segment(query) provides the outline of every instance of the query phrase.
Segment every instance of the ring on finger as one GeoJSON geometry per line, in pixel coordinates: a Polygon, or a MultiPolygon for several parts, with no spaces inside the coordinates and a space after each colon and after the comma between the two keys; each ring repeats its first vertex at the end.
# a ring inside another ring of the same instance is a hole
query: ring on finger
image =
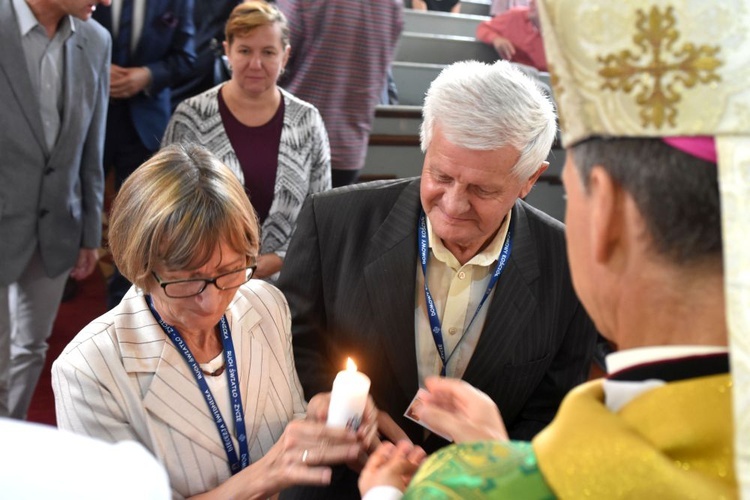
{"type": "Polygon", "coordinates": [[[302,461],[303,464],[306,463],[308,457],[309,451],[310,450],[306,449],[303,452],[301,461],[302,461]]]}

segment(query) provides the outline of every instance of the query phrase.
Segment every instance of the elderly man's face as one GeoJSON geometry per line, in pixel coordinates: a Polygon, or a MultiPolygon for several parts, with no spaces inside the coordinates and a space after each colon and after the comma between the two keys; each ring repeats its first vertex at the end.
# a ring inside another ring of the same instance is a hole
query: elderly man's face
{"type": "Polygon", "coordinates": [[[519,180],[511,171],[519,156],[519,152],[511,147],[487,151],[473,150],[453,145],[443,134],[438,123],[434,129],[433,138],[427,150],[421,178],[421,203],[435,233],[462,264],[466,262],[483,249],[495,235],[517,198],[526,196],[543,169],[538,170],[530,179],[519,180]]]}

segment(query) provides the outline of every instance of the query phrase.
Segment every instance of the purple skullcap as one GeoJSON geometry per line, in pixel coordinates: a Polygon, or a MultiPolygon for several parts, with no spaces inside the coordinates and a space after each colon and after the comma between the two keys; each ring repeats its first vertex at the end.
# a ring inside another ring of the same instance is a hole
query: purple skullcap
{"type": "Polygon", "coordinates": [[[663,137],[662,141],[674,148],[682,151],[693,156],[713,163],[717,163],[717,155],[714,136],[675,136],[671,137],[663,137]]]}

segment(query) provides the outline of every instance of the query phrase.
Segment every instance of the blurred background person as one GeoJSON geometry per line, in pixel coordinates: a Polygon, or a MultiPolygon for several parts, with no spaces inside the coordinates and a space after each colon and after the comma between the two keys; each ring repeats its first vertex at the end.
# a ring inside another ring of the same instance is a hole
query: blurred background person
{"type": "MultiPolygon", "coordinates": [[[[110,243],[115,260],[122,273],[135,284],[117,307],[89,324],[73,339],[52,367],[58,427],[111,442],[130,440],[143,444],[166,468],[175,498],[208,493],[208,498],[268,497],[290,484],[328,484],[332,471],[323,464],[354,461],[374,437],[376,412],[371,403],[358,435],[349,430],[327,428],[323,420],[300,420],[306,409],[292,354],[289,307],[280,291],[262,280],[252,280],[259,244],[257,218],[241,184],[230,170],[200,146],[173,145],[160,151],[125,181],[112,209],[110,243]]],[[[327,411],[326,395],[309,404],[316,419],[327,411]]]]}
{"type": "Polygon", "coordinates": [[[529,6],[516,6],[479,24],[476,31],[476,38],[489,45],[493,46],[502,59],[534,67],[540,71],[547,71],[547,65],[537,9],[536,0],[530,0],[529,6]]]}
{"type": "Polygon", "coordinates": [[[403,25],[402,0],[355,1],[347,0],[277,0],[276,4],[289,21],[292,48],[282,86],[296,96],[315,105],[322,115],[331,144],[332,187],[347,185],[356,181],[364,164],[376,106],[380,100],[387,81],[387,75],[403,25]]]}
{"type": "Polygon", "coordinates": [[[0,2],[0,226],[0,415],[24,420],[44,365],[50,336],[68,276],[78,280],[86,278],[95,270],[101,239],[101,215],[103,200],[102,152],[109,80],[110,37],[97,22],[87,22],[97,7],[108,5],[110,1],[9,0],[0,2]]]}
{"type": "Polygon", "coordinates": [[[323,120],[315,107],[279,88],[276,83],[288,60],[290,49],[288,28],[284,16],[273,6],[261,1],[249,1],[234,8],[227,23],[224,46],[232,68],[231,80],[183,102],[171,117],[162,144],[193,142],[206,147],[234,172],[244,185],[262,226],[261,252],[257,260],[256,278],[272,278],[280,269],[303,202],[308,195],[331,188],[330,152],[323,120]]]}

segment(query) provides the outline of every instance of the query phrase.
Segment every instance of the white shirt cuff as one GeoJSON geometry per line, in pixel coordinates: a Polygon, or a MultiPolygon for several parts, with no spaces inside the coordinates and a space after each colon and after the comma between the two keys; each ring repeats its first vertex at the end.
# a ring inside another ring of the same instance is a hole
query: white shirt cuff
{"type": "Polygon", "coordinates": [[[362,500],[399,500],[403,497],[403,493],[397,488],[392,486],[377,486],[370,489],[362,498],[362,500]]]}

